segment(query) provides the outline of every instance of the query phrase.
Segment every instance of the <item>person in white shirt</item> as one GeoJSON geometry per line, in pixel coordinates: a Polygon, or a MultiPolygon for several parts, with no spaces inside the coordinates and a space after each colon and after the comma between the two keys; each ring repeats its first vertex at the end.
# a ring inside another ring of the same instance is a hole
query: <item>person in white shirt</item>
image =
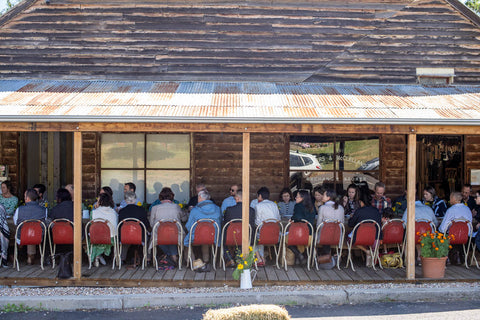
{"type": "MultiPolygon", "coordinates": [[[[270,219],[279,220],[281,219],[278,207],[275,203],[269,200],[270,193],[268,187],[261,187],[257,192],[257,197],[258,203],[255,208],[255,225],[259,226],[262,222],[270,219]]],[[[257,265],[260,266],[265,266],[264,253],[264,246],[259,244],[256,248],[256,252],[258,260],[257,265]]]]}

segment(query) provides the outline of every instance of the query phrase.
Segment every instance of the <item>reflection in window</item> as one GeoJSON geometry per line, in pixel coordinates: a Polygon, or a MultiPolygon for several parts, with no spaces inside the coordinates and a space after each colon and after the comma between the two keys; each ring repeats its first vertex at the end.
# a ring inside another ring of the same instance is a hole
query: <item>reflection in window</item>
{"type": "Polygon", "coordinates": [[[156,200],[162,187],[171,187],[175,194],[175,200],[183,202],[188,200],[189,190],[190,164],[190,136],[186,134],[102,134],[101,143],[101,186],[110,186],[114,192],[114,202],[119,203],[123,198],[123,187],[125,182],[134,182],[137,188],[136,193],[138,198],[144,202],[150,203],[156,200]]]}
{"type": "Polygon", "coordinates": [[[290,143],[290,186],[292,190],[301,189],[312,189],[318,186],[323,186],[326,188],[332,188],[339,192],[343,192],[352,183],[358,184],[365,183],[372,189],[374,184],[379,180],[379,141],[378,137],[324,136],[291,136],[290,143]]]}

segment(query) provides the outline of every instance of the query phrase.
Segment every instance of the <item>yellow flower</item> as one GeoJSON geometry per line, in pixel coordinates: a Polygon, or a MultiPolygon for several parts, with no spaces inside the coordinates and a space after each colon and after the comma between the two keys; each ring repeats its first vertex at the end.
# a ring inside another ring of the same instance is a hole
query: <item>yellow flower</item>
{"type": "Polygon", "coordinates": [[[254,250],[253,249],[250,245],[249,247],[249,250],[250,252],[254,250]]]}
{"type": "Polygon", "coordinates": [[[244,261],[244,263],[247,267],[248,262],[246,261],[244,261]]]}
{"type": "Polygon", "coordinates": [[[137,206],[142,206],[142,203],[139,201],[137,204],[137,206]]]}
{"type": "Polygon", "coordinates": [[[243,253],[239,255],[242,259],[243,257],[243,253]]]}
{"type": "Polygon", "coordinates": [[[48,207],[48,203],[45,202],[44,206],[47,208],[48,207]]]}
{"type": "Polygon", "coordinates": [[[243,265],[244,264],[239,264],[237,268],[240,270],[242,270],[244,268],[243,265]]]}
{"type": "Polygon", "coordinates": [[[424,244],[424,243],[422,243],[421,245],[423,248],[424,244]]]}

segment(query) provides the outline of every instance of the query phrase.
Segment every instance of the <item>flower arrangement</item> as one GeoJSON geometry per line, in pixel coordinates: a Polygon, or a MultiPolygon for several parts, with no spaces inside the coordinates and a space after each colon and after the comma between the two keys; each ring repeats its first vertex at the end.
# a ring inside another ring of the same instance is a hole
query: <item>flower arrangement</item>
{"type": "Polygon", "coordinates": [[[245,269],[250,269],[252,266],[257,260],[255,256],[255,254],[252,247],[250,245],[249,247],[249,252],[245,258],[244,257],[242,253],[236,256],[236,261],[237,265],[235,270],[234,270],[232,275],[235,280],[239,280],[240,276],[245,269]]]}
{"type": "Polygon", "coordinates": [[[446,237],[443,233],[437,231],[434,233],[429,232],[421,234],[418,231],[417,233],[420,237],[419,242],[421,246],[421,256],[425,258],[437,258],[446,257],[449,251],[452,247],[450,244],[450,239],[454,240],[454,236],[450,235],[446,237]]]}

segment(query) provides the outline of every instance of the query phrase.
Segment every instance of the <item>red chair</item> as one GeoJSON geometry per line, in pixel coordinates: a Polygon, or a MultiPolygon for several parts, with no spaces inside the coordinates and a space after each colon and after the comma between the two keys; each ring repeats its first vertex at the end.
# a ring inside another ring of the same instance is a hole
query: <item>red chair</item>
{"type": "Polygon", "coordinates": [[[183,254],[183,229],[181,224],[176,220],[161,220],[156,222],[152,230],[152,237],[153,257],[155,264],[156,269],[158,269],[157,252],[157,246],[162,245],[177,245],[178,249],[178,267],[181,271],[182,258],[183,254]]]}
{"type": "MultiPolygon", "coordinates": [[[[281,252],[282,243],[283,227],[280,221],[272,219],[263,221],[256,229],[255,238],[257,240],[255,246],[260,245],[269,246],[273,246],[275,251],[276,257],[276,265],[278,269],[280,269],[278,261],[279,257],[279,253],[281,252]]],[[[255,261],[255,265],[257,268],[257,264],[255,261]]]]}
{"type": "MultiPolygon", "coordinates": [[[[109,221],[102,219],[95,219],[88,222],[85,227],[85,235],[86,239],[87,253],[89,261],[89,269],[91,269],[92,263],[92,245],[111,245],[111,231],[109,230],[114,230],[116,233],[116,228],[109,221]]],[[[115,232],[114,240],[113,249],[114,250],[113,257],[112,269],[114,269],[117,256],[117,237],[115,232]]]]}
{"type": "Polygon", "coordinates": [[[57,219],[53,221],[49,224],[48,231],[48,236],[52,261],[52,268],[55,268],[55,258],[56,246],[57,244],[64,245],[73,245],[74,241],[73,230],[73,224],[70,220],[62,218],[63,219],[57,219]]]}
{"type": "Polygon", "coordinates": [[[471,243],[471,236],[473,228],[470,221],[462,219],[456,219],[449,222],[446,227],[447,232],[448,236],[453,236],[453,239],[450,239],[450,245],[462,245],[464,253],[465,261],[465,267],[469,269],[468,262],[468,255],[471,243]]]}
{"type": "Polygon", "coordinates": [[[380,267],[383,269],[380,262],[378,258],[378,249],[379,245],[374,245],[376,244],[376,240],[380,238],[380,227],[378,223],[373,220],[369,219],[360,222],[355,226],[352,232],[352,238],[347,242],[348,248],[348,255],[346,267],[347,269],[350,262],[351,264],[352,270],[355,271],[351,255],[351,251],[353,247],[358,246],[368,247],[370,254],[372,258],[372,265],[374,270],[376,270],[375,267],[376,262],[379,262],[380,267]]]}
{"type": "Polygon", "coordinates": [[[421,239],[421,234],[430,232],[431,233],[435,233],[436,229],[434,224],[432,221],[420,219],[415,221],[415,243],[419,243],[421,239]]]}
{"type": "MultiPolygon", "coordinates": [[[[224,247],[234,246],[237,247],[242,245],[242,219],[233,219],[224,225],[222,229],[221,240],[221,250],[220,255],[223,268],[224,272],[225,270],[224,247]]],[[[251,237],[252,232],[251,227],[249,224],[249,240],[251,237]]]]}
{"type": "Polygon", "coordinates": [[[17,242],[19,246],[27,245],[38,245],[41,257],[41,266],[42,270],[44,269],[43,264],[45,248],[46,234],[46,225],[40,220],[32,219],[30,220],[26,220],[20,223],[17,227],[15,236],[14,259],[14,263],[13,267],[17,266],[17,271],[20,271],[19,267],[18,256],[18,249],[17,242]]]}
{"type": "Polygon", "coordinates": [[[120,222],[117,227],[117,234],[119,238],[117,245],[117,256],[119,269],[121,269],[121,257],[122,245],[137,245],[142,246],[143,251],[142,266],[142,271],[146,265],[147,259],[147,231],[144,224],[139,220],[135,218],[128,218],[121,221],[120,222]]]}
{"type": "Polygon", "coordinates": [[[315,244],[313,247],[313,258],[315,262],[316,269],[319,270],[318,263],[316,258],[317,254],[317,247],[325,245],[336,247],[337,255],[337,267],[340,271],[340,262],[341,252],[343,247],[343,243],[345,232],[344,224],[337,220],[327,220],[320,223],[317,228],[315,235],[315,244]]]}
{"type": "Polygon", "coordinates": [[[400,219],[391,219],[385,223],[382,227],[383,239],[383,245],[396,245],[399,253],[403,256],[404,245],[405,237],[404,238],[406,228],[405,223],[400,219]]]}
{"type": "Polygon", "coordinates": [[[212,250],[213,257],[212,262],[213,269],[216,270],[215,264],[219,238],[219,226],[214,220],[210,219],[199,219],[192,225],[189,231],[189,237],[187,259],[187,268],[189,263],[193,271],[192,246],[205,245],[210,245],[212,250]],[[192,240],[192,234],[194,235],[192,240]]]}
{"type": "Polygon", "coordinates": [[[288,268],[286,258],[286,250],[288,246],[304,246],[307,253],[307,269],[310,270],[311,259],[312,249],[312,241],[310,241],[310,231],[313,235],[313,227],[307,220],[303,220],[300,222],[290,222],[284,227],[285,235],[283,238],[283,260],[285,269],[287,272],[288,268]]]}

